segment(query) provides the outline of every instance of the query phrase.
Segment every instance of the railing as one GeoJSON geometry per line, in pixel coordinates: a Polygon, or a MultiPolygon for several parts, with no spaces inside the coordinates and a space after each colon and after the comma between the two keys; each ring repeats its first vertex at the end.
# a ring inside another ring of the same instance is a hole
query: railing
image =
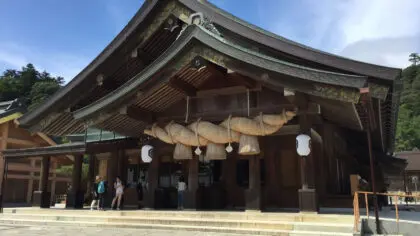
{"type": "MultiPolygon", "coordinates": [[[[373,195],[373,192],[356,191],[354,194],[353,206],[354,214],[354,231],[357,232],[359,231],[360,213],[359,197],[364,196],[364,200],[366,212],[366,217],[369,218],[369,202],[368,198],[369,195],[373,195]]],[[[397,225],[397,231],[399,231],[399,219],[400,221],[398,205],[400,197],[407,199],[408,198],[414,199],[417,199],[419,196],[405,194],[381,193],[375,193],[378,195],[390,197],[394,200],[393,201],[395,208],[395,218],[397,225]]]]}

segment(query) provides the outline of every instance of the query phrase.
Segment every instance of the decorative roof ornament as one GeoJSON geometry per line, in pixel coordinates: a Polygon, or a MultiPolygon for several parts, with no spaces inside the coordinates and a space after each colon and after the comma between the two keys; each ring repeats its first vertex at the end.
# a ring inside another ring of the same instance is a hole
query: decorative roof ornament
{"type": "Polygon", "coordinates": [[[197,25],[202,27],[208,31],[216,35],[216,36],[223,37],[223,36],[213,23],[213,22],[203,15],[203,13],[199,12],[198,12],[190,15],[187,21],[187,24],[182,25],[182,29],[179,34],[177,38],[179,38],[185,30],[189,25],[197,25]]]}
{"type": "Polygon", "coordinates": [[[212,21],[205,17],[203,13],[199,12],[192,14],[189,17],[188,22],[190,25],[193,24],[201,26],[205,28],[205,29],[218,36],[223,37],[221,33],[219,31],[215,26],[212,21]]]}

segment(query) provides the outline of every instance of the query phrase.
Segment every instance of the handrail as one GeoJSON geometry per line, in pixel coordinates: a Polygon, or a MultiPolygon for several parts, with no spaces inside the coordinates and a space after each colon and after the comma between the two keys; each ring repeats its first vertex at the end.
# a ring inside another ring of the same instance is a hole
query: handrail
{"type": "MultiPolygon", "coordinates": [[[[374,193],[373,192],[361,191],[355,191],[354,194],[353,204],[354,220],[354,231],[357,232],[359,231],[360,211],[359,201],[359,197],[362,193],[364,195],[366,212],[366,217],[369,218],[369,210],[368,195],[373,195],[374,193]]],[[[395,212],[395,217],[397,225],[397,232],[399,232],[399,217],[398,202],[398,198],[401,197],[409,197],[413,198],[420,197],[417,195],[402,194],[382,193],[376,193],[376,195],[389,196],[394,198],[395,212]]]]}

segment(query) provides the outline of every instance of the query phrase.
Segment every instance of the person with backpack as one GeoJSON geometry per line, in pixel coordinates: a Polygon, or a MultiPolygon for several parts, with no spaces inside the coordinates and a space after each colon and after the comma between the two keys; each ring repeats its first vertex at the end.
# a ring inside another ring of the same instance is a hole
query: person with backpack
{"type": "Polygon", "coordinates": [[[96,176],[95,180],[92,185],[91,191],[92,197],[92,201],[90,209],[93,210],[95,206],[99,209],[99,206],[97,205],[99,197],[98,190],[98,185],[101,179],[100,176],[96,176]]]}
{"type": "Polygon", "coordinates": [[[104,203],[106,191],[106,184],[104,180],[99,175],[98,181],[99,179],[99,183],[97,185],[98,201],[98,210],[104,210],[104,203]]]}

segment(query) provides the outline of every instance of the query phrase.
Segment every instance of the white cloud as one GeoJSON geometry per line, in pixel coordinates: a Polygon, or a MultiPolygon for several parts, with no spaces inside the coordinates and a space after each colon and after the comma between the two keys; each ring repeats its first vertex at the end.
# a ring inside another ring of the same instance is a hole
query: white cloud
{"type": "Polygon", "coordinates": [[[5,42],[0,42],[0,71],[4,71],[6,69],[19,69],[29,63],[33,63],[36,68],[40,71],[44,70],[55,76],[60,76],[64,77],[67,83],[89,63],[87,57],[60,52],[45,51],[41,52],[22,45],[19,45],[15,43],[5,42]]]}
{"type": "Polygon", "coordinates": [[[304,38],[300,39],[297,37],[292,38],[320,49],[352,58],[358,60],[390,66],[399,67],[407,66],[408,53],[420,50],[420,0],[402,0],[398,1],[394,0],[322,0],[317,1],[305,0],[299,1],[299,7],[304,13],[299,13],[308,17],[302,18],[300,23],[286,21],[274,23],[272,27],[276,33],[281,34],[285,32],[292,35],[300,35],[302,30],[311,32],[310,39],[304,38]],[[296,27],[303,23],[307,27],[296,27]]]}

